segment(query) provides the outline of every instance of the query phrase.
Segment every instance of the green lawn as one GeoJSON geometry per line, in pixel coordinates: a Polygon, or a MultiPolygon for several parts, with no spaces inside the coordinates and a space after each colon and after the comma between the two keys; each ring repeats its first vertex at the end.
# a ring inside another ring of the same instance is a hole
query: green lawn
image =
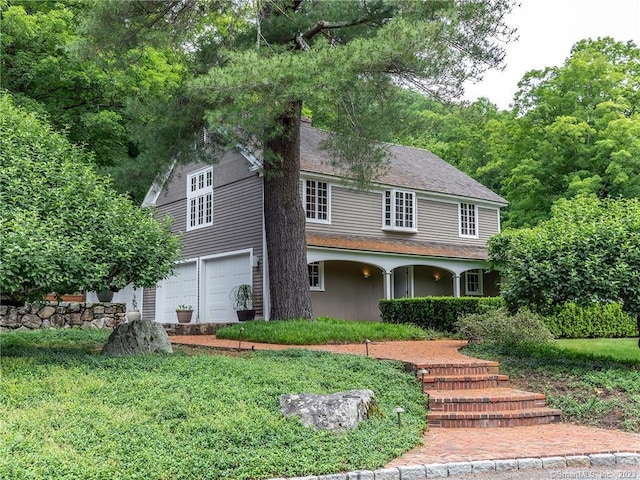
{"type": "Polygon", "coordinates": [[[615,339],[605,338],[603,339],[562,339],[555,342],[557,346],[564,350],[598,355],[604,357],[608,357],[618,361],[628,361],[640,363],[640,348],[638,348],[638,338],[629,338],[615,339]]]}
{"type": "Polygon", "coordinates": [[[242,334],[242,339],[246,341],[292,345],[332,344],[349,343],[362,343],[366,338],[372,341],[395,340],[424,340],[442,337],[441,333],[421,329],[410,325],[392,324],[377,322],[359,322],[325,318],[320,318],[314,321],[298,320],[265,322],[261,320],[246,322],[221,329],[216,334],[217,338],[238,340],[242,334]]]}
{"type": "Polygon", "coordinates": [[[364,357],[295,350],[280,352],[255,352],[235,356],[211,355],[209,350],[188,349],[169,355],[151,355],[111,358],[97,354],[108,333],[73,329],[2,333],[0,340],[2,359],[0,445],[0,478],[49,479],[254,479],[336,473],[340,471],[378,468],[420,442],[425,425],[425,398],[415,377],[406,373],[399,362],[378,361],[364,357]],[[350,433],[315,432],[295,419],[282,418],[277,398],[283,393],[325,393],[370,387],[375,392],[380,414],[350,433]],[[398,427],[393,409],[400,404],[405,410],[402,426],[398,427]]]}

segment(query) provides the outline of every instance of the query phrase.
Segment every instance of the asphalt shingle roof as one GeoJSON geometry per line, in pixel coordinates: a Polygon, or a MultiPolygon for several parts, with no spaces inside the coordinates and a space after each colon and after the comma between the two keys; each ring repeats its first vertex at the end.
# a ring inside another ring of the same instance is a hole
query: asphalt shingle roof
{"type": "MultiPolygon", "coordinates": [[[[431,152],[423,149],[388,144],[390,156],[390,167],[386,173],[374,181],[378,183],[398,187],[432,192],[460,197],[487,201],[507,206],[506,200],[431,152]]],[[[320,147],[321,142],[328,137],[328,133],[303,123],[301,127],[301,167],[303,171],[338,176],[343,176],[331,163],[330,153],[320,147]]]]}

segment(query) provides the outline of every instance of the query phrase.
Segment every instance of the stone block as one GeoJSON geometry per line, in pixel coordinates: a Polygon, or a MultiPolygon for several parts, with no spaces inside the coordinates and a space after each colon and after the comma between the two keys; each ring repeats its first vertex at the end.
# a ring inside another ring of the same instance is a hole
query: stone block
{"type": "Polygon", "coordinates": [[[428,479],[433,478],[443,478],[448,477],[448,466],[445,464],[428,464],[424,466],[428,479]]]}
{"type": "Polygon", "coordinates": [[[563,468],[567,467],[567,462],[565,457],[546,457],[541,459],[542,461],[542,467],[546,469],[563,468]]]}
{"type": "Polygon", "coordinates": [[[614,454],[593,454],[589,455],[591,464],[591,466],[606,467],[615,467],[616,463],[616,458],[614,454]]]}
{"type": "Polygon", "coordinates": [[[472,467],[470,462],[454,462],[448,464],[448,472],[450,476],[455,475],[461,475],[468,474],[472,473],[472,467]]]}
{"type": "Polygon", "coordinates": [[[47,305],[43,307],[38,311],[38,316],[42,319],[48,319],[56,313],[56,308],[52,306],[48,305],[47,305]]]}
{"type": "Polygon", "coordinates": [[[100,305],[98,305],[94,307],[93,310],[94,315],[99,314],[99,315],[103,315],[105,313],[105,309],[104,306],[100,305]]]}
{"type": "Polygon", "coordinates": [[[499,472],[517,470],[518,468],[518,464],[517,460],[513,459],[508,459],[506,460],[497,460],[494,462],[495,464],[496,471],[499,472]]]}
{"type": "Polygon", "coordinates": [[[91,322],[94,318],[94,316],[92,310],[87,308],[81,314],[81,318],[83,322],[91,322]]]}
{"type": "Polygon", "coordinates": [[[96,328],[101,329],[105,328],[106,323],[106,319],[103,317],[104,318],[93,319],[91,322],[92,325],[96,328]]]}
{"type": "Polygon", "coordinates": [[[70,313],[79,313],[81,309],[81,307],[80,303],[76,302],[72,302],[70,303],[69,304],[67,310],[70,313]]]}
{"type": "Polygon", "coordinates": [[[404,466],[398,467],[400,474],[400,480],[422,480],[426,479],[426,471],[424,465],[420,465],[418,466],[404,466]]]}
{"type": "Polygon", "coordinates": [[[566,459],[568,468],[582,468],[591,466],[590,458],[588,456],[580,455],[574,456],[567,456],[566,459]]]}
{"type": "Polygon", "coordinates": [[[373,471],[365,470],[358,470],[360,471],[348,472],[347,475],[347,480],[375,480],[374,473],[373,471]]]}
{"type": "Polygon", "coordinates": [[[66,315],[68,325],[78,326],[82,325],[83,322],[81,318],[81,314],[79,313],[71,313],[66,315]]]}
{"type": "Polygon", "coordinates": [[[492,461],[472,461],[471,464],[472,468],[472,472],[474,473],[495,472],[495,463],[492,461]]]}
{"type": "Polygon", "coordinates": [[[384,469],[374,470],[374,480],[400,480],[400,471],[396,468],[388,468],[384,469]]]}
{"type": "Polygon", "coordinates": [[[21,320],[22,325],[30,329],[39,329],[42,323],[42,319],[36,315],[32,314],[27,314],[22,317],[22,322],[21,320]]]}
{"type": "Polygon", "coordinates": [[[616,465],[640,465],[640,454],[636,453],[616,453],[614,455],[616,459],[616,465]]]}
{"type": "Polygon", "coordinates": [[[517,460],[519,470],[541,469],[543,467],[541,459],[537,458],[523,458],[517,460]]]}
{"type": "Polygon", "coordinates": [[[6,316],[9,310],[9,306],[5,305],[0,305],[0,317],[6,316]]]}
{"type": "Polygon", "coordinates": [[[316,480],[319,478],[316,476],[306,476],[304,477],[294,477],[286,480],[316,480]]]}
{"type": "Polygon", "coordinates": [[[46,319],[42,321],[41,329],[47,329],[51,328],[51,324],[49,319],[46,319]]]}
{"type": "Polygon", "coordinates": [[[346,480],[346,474],[342,473],[341,473],[336,474],[320,475],[316,478],[319,480],[346,480]]]}

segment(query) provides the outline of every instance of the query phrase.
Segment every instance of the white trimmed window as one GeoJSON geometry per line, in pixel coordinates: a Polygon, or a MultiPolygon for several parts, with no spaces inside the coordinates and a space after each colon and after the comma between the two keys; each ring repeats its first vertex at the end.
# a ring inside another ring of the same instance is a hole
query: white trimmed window
{"type": "Polygon", "coordinates": [[[330,212],[329,208],[330,202],[330,186],[325,182],[313,180],[304,180],[303,187],[303,196],[307,222],[330,223],[330,212]]]}
{"type": "Polygon", "coordinates": [[[465,271],[465,289],[467,295],[483,295],[483,285],[482,280],[483,276],[481,270],[476,269],[476,270],[465,271]]]}
{"type": "Polygon", "coordinates": [[[213,223],[213,167],[209,167],[192,173],[187,176],[187,230],[191,230],[212,225],[213,223]]]}
{"type": "Polygon", "coordinates": [[[324,262],[314,262],[309,264],[308,265],[308,269],[310,289],[313,291],[324,291],[324,262]]]}
{"type": "Polygon", "coordinates": [[[384,217],[383,229],[417,232],[416,219],[416,197],[414,192],[403,191],[399,190],[388,190],[384,192],[384,203],[383,205],[384,217]]]}
{"type": "Polygon", "coordinates": [[[459,235],[462,237],[478,238],[478,210],[476,204],[464,203],[460,203],[459,212],[459,235]]]}

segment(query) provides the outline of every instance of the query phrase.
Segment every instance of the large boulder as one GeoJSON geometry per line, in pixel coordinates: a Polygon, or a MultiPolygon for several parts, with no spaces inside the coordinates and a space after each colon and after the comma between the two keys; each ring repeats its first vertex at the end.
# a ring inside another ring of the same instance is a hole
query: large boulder
{"type": "Polygon", "coordinates": [[[305,426],[312,426],[315,430],[325,429],[335,431],[355,429],[360,422],[367,419],[369,410],[375,403],[374,393],[370,390],[364,389],[326,395],[314,394],[291,394],[281,395],[279,399],[282,413],[286,416],[294,415],[299,417],[305,426]]]}
{"type": "Polygon", "coordinates": [[[168,336],[161,324],[145,319],[141,319],[132,322],[120,324],[116,326],[102,350],[102,354],[110,356],[131,355],[135,354],[161,352],[173,353],[172,347],[168,336]]]}

